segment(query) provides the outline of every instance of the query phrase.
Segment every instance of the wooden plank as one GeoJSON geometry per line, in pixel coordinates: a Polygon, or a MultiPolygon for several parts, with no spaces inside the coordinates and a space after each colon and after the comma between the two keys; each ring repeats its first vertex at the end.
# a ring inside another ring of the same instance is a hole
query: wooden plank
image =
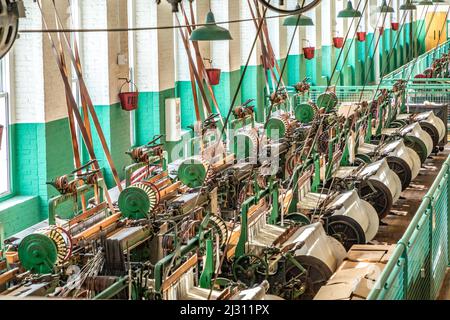
{"type": "Polygon", "coordinates": [[[381,261],[381,260],[385,254],[385,251],[350,251],[348,254],[347,259],[351,261],[368,262],[377,262],[381,261]]]}
{"type": "Polygon", "coordinates": [[[121,213],[118,213],[111,216],[96,224],[79,234],[73,237],[74,244],[75,243],[76,243],[83,239],[86,239],[116,222],[121,218],[121,213]]]}
{"type": "Polygon", "coordinates": [[[79,215],[72,219],[68,222],[69,227],[74,225],[83,220],[97,213],[102,210],[106,209],[107,208],[107,204],[108,203],[104,202],[102,203],[96,207],[89,210],[84,213],[79,215]]]}
{"type": "Polygon", "coordinates": [[[163,172],[149,179],[148,182],[155,184],[158,181],[163,179],[164,178],[168,176],[166,175],[168,175],[166,171],[163,171],[163,172]]]}
{"type": "Polygon", "coordinates": [[[193,268],[197,264],[198,260],[198,256],[195,254],[183,264],[164,281],[163,282],[162,287],[161,287],[163,292],[167,291],[170,287],[171,286],[181,278],[181,276],[185,274],[189,269],[193,268]]]}
{"type": "Polygon", "coordinates": [[[4,285],[5,284],[14,278],[17,273],[19,272],[19,268],[15,268],[11,270],[4,273],[0,275],[0,285],[4,285]]]}
{"type": "Polygon", "coordinates": [[[164,189],[160,191],[160,195],[161,199],[162,199],[168,195],[174,192],[180,188],[182,184],[180,181],[179,181],[164,189]]]}

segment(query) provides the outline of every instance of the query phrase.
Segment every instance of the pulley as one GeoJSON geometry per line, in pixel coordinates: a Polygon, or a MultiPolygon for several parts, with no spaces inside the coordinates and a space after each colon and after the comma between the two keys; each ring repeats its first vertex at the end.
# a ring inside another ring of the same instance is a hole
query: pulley
{"type": "Polygon", "coordinates": [[[18,251],[19,259],[23,268],[35,274],[47,274],[52,273],[55,266],[64,262],[70,257],[72,248],[72,242],[70,236],[64,229],[57,227],[51,227],[42,229],[23,238],[18,247],[18,251]]]}
{"type": "Polygon", "coordinates": [[[295,107],[295,119],[304,124],[309,123],[313,120],[317,112],[318,111],[316,106],[312,103],[301,103],[295,107]]]}
{"type": "Polygon", "coordinates": [[[120,193],[118,201],[118,205],[121,212],[124,217],[135,220],[145,219],[155,208],[159,203],[160,197],[158,189],[152,184],[148,182],[139,182],[125,189],[120,193]]]}
{"type": "Polygon", "coordinates": [[[269,119],[267,125],[267,135],[270,139],[277,140],[285,137],[289,127],[289,122],[288,115],[286,114],[277,114],[269,119]]]}
{"type": "Polygon", "coordinates": [[[0,37],[0,60],[9,52],[13,45],[18,35],[19,18],[25,17],[25,11],[24,6],[22,0],[0,0],[0,30],[1,28],[0,37]]]}
{"type": "Polygon", "coordinates": [[[337,96],[334,92],[328,91],[318,96],[316,104],[319,109],[320,109],[324,108],[327,113],[331,112],[336,109],[336,108],[338,104],[338,98],[337,96]]]}
{"type": "Polygon", "coordinates": [[[281,6],[285,5],[283,0],[278,1],[278,5],[277,5],[270,1],[266,0],[258,0],[263,6],[268,8],[273,11],[283,14],[300,14],[308,11],[314,8],[321,3],[321,0],[311,0],[303,1],[302,5],[298,4],[295,8],[291,9],[286,9],[281,6]]]}
{"type": "Polygon", "coordinates": [[[192,157],[187,159],[182,162],[178,169],[178,177],[181,182],[187,186],[191,188],[197,188],[202,186],[208,175],[208,170],[209,166],[206,161],[203,160],[199,157],[192,157]]]}

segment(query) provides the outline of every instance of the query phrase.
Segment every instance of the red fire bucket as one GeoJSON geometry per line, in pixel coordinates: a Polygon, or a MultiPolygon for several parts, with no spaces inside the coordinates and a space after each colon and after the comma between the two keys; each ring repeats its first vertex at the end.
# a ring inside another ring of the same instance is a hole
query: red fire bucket
{"type": "Polygon", "coordinates": [[[213,68],[206,69],[206,71],[208,76],[209,82],[210,85],[215,86],[213,85],[218,85],[220,82],[221,73],[221,69],[213,68]]]}
{"type": "Polygon", "coordinates": [[[357,37],[358,41],[363,42],[366,40],[366,32],[357,32],[357,37]]]}
{"type": "Polygon", "coordinates": [[[344,42],[344,38],[342,37],[334,37],[333,39],[333,43],[334,47],[339,49],[343,47],[344,42]]]}
{"type": "Polygon", "coordinates": [[[307,60],[310,60],[314,58],[315,54],[315,47],[307,47],[303,48],[304,55],[307,60]]]}
{"type": "Polygon", "coordinates": [[[384,27],[379,27],[380,36],[381,35],[385,34],[384,33],[384,27]]]}
{"type": "Polygon", "coordinates": [[[2,148],[2,140],[4,128],[4,126],[0,124],[0,151],[2,148]]]}
{"type": "Polygon", "coordinates": [[[128,81],[124,83],[120,89],[119,98],[120,98],[121,106],[123,110],[128,111],[136,110],[138,106],[138,99],[139,93],[137,88],[135,84],[133,83],[134,87],[136,88],[136,92],[122,92],[122,87],[126,84],[131,82],[128,81]]]}
{"type": "Polygon", "coordinates": [[[392,22],[391,24],[392,30],[396,31],[399,30],[399,23],[397,22],[392,22]]]}

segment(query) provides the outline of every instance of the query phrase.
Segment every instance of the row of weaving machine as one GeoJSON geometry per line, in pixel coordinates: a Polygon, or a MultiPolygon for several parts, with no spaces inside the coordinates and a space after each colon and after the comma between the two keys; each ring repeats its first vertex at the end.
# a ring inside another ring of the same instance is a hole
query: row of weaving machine
{"type": "Polygon", "coordinates": [[[390,89],[381,89],[373,101],[339,102],[334,90],[328,90],[312,101],[303,102],[310,89],[306,81],[270,97],[272,107],[266,123],[257,123],[251,100],[234,109],[231,133],[224,140],[213,115],[194,128],[198,149],[192,151],[194,155],[168,164],[168,155],[157,137],[147,144],[127,151],[133,164],[125,168],[124,190],[110,190],[112,203],[104,199],[105,183],[90,163],[49,183],[60,193],[49,201],[49,219],[4,240],[0,277],[0,298],[29,297],[79,299],[192,299],[197,300],[220,299],[311,299],[342,262],[352,245],[369,243],[376,236],[381,220],[388,214],[400,195],[418,175],[421,167],[430,155],[439,151],[446,138],[446,125],[432,112],[408,113],[405,82],[399,81],[390,89]]]}

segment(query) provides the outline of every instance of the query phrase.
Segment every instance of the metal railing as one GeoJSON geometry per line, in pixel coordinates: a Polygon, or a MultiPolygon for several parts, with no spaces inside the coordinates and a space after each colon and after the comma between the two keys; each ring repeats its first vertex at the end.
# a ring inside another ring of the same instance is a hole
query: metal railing
{"type": "Polygon", "coordinates": [[[404,235],[398,243],[396,248],[378,280],[368,296],[368,300],[436,300],[445,278],[450,256],[448,231],[450,222],[449,209],[450,185],[450,156],[443,166],[433,185],[427,194],[404,235]]]}
{"type": "Polygon", "coordinates": [[[384,79],[405,79],[410,77],[412,78],[426,69],[430,67],[434,59],[439,58],[450,50],[450,39],[444,43],[429,51],[423,54],[416,59],[414,59],[406,64],[395,70],[384,77],[384,79]]]}

